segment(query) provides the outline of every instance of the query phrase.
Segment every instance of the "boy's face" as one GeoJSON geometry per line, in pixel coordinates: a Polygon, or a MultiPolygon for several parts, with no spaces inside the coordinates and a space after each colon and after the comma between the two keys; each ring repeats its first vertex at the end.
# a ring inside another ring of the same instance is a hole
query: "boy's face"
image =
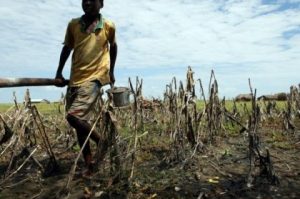
{"type": "Polygon", "coordinates": [[[82,6],[83,10],[85,13],[86,14],[92,16],[98,15],[100,10],[103,6],[102,0],[82,0],[82,6]]]}

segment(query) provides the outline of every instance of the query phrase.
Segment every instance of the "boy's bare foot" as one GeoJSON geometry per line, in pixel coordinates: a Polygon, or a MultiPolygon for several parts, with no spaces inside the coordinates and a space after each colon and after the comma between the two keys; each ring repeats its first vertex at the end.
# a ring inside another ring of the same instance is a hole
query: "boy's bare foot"
{"type": "Polygon", "coordinates": [[[82,177],[87,178],[91,178],[95,173],[96,169],[96,165],[94,161],[91,161],[86,167],[83,171],[82,173],[82,177]]]}
{"type": "Polygon", "coordinates": [[[93,171],[92,171],[88,168],[87,168],[83,170],[81,175],[82,175],[83,178],[90,179],[93,175],[93,171]]]}
{"type": "Polygon", "coordinates": [[[91,178],[95,171],[95,161],[93,160],[91,155],[89,154],[90,155],[86,155],[85,158],[85,162],[86,166],[84,170],[82,172],[82,177],[87,178],[91,178]]]}

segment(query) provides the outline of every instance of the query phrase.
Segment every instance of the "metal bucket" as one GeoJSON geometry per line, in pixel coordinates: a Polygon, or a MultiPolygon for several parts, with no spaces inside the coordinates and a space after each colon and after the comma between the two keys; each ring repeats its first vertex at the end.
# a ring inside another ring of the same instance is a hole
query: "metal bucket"
{"type": "Polygon", "coordinates": [[[112,99],[115,107],[121,107],[128,106],[130,103],[130,89],[126,87],[113,87],[113,88],[106,91],[108,93],[109,97],[112,96],[112,99]]]}

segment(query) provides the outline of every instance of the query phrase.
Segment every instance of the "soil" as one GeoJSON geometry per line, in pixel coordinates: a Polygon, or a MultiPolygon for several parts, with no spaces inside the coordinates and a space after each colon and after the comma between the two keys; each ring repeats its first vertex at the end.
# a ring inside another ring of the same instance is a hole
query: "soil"
{"type": "MultiPolygon", "coordinates": [[[[83,159],[79,160],[75,175],[70,186],[69,198],[128,198],[132,199],[141,198],[200,198],[248,198],[263,199],[268,198],[281,199],[300,198],[300,132],[287,133],[271,125],[267,125],[260,131],[261,145],[262,149],[268,148],[270,152],[274,170],[281,184],[272,184],[263,176],[257,175],[252,187],[247,187],[247,178],[249,170],[248,143],[247,134],[222,135],[217,136],[214,143],[205,143],[201,151],[194,152],[189,145],[184,146],[179,157],[169,140],[170,136],[165,133],[150,132],[139,141],[133,177],[129,179],[131,166],[131,155],[122,158],[122,172],[119,176],[115,176],[115,172],[111,172],[110,156],[108,153],[105,159],[99,166],[99,170],[89,178],[82,178],[81,173],[84,169],[83,159]]],[[[64,188],[67,182],[70,170],[78,153],[76,146],[66,149],[65,143],[54,144],[53,150],[59,167],[45,177],[33,160],[28,161],[15,175],[5,182],[0,181],[0,198],[16,199],[31,198],[64,198],[64,188]]],[[[9,163],[8,156],[2,156],[0,162],[0,174],[3,178],[9,163]]],[[[46,153],[39,153],[35,156],[43,165],[47,165],[48,159],[46,153]]],[[[71,141],[76,142],[75,137],[71,141]]]]}

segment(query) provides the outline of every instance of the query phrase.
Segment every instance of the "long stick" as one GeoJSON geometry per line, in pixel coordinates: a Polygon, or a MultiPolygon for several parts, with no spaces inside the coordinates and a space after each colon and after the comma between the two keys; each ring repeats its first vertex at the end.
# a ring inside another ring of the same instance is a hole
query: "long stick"
{"type": "Polygon", "coordinates": [[[134,127],[134,149],[132,155],[132,162],[130,175],[129,179],[132,179],[133,178],[135,163],[135,157],[136,153],[135,155],[138,140],[137,135],[137,108],[138,110],[137,101],[137,94],[132,85],[131,80],[129,77],[129,81],[130,87],[134,97],[134,127]]]}
{"type": "Polygon", "coordinates": [[[11,87],[31,86],[41,86],[60,85],[67,85],[69,82],[69,80],[64,80],[64,81],[59,79],[41,78],[0,78],[0,88],[11,87]]]}

